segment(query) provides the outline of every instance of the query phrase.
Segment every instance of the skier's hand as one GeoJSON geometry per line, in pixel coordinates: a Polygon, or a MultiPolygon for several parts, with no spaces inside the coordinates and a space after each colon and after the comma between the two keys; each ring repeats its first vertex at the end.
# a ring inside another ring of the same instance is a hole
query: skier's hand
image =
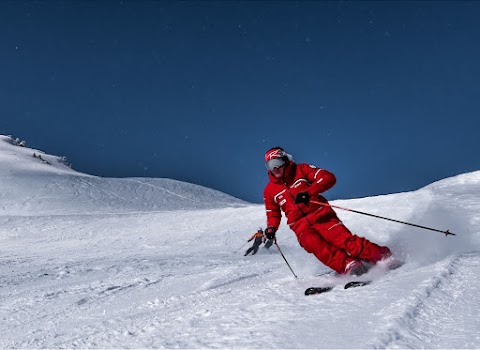
{"type": "Polygon", "coordinates": [[[302,204],[308,205],[308,204],[310,200],[310,194],[307,192],[301,192],[297,194],[295,199],[295,203],[299,204],[300,203],[304,203],[302,204]]]}
{"type": "Polygon", "coordinates": [[[275,238],[276,229],[274,227],[270,226],[265,229],[265,236],[270,240],[274,240],[275,238]]]}

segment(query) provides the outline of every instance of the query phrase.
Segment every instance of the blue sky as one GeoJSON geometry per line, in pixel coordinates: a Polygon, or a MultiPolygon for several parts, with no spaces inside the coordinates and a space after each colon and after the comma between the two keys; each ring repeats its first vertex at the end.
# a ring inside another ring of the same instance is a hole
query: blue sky
{"type": "Polygon", "coordinates": [[[330,199],[359,197],[413,190],[445,177],[480,169],[480,117],[480,23],[480,2],[390,1],[381,2],[223,1],[216,2],[68,1],[0,2],[0,133],[25,139],[30,146],[52,154],[67,156],[76,170],[100,176],[115,177],[167,177],[211,187],[252,202],[260,203],[267,176],[263,161],[265,150],[281,144],[299,162],[311,163],[334,172],[337,177],[337,185],[325,195],[330,199]]]}

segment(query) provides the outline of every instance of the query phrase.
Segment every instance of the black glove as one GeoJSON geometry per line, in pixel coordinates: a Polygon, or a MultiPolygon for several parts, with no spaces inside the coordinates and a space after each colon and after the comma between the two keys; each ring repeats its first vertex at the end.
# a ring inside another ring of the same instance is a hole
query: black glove
{"type": "Polygon", "coordinates": [[[300,203],[304,203],[302,204],[308,205],[308,204],[310,200],[310,194],[307,192],[301,192],[299,193],[298,193],[295,199],[295,203],[299,204],[300,203]]]}
{"type": "Polygon", "coordinates": [[[276,229],[274,227],[270,226],[265,229],[265,234],[266,238],[270,240],[274,240],[275,238],[276,229]]]}

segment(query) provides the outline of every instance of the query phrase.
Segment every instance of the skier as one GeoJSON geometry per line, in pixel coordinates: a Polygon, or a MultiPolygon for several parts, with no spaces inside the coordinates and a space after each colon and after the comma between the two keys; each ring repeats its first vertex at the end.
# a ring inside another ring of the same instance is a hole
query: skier
{"type": "Polygon", "coordinates": [[[362,237],[354,235],[348,229],[339,219],[331,207],[311,202],[311,200],[317,202],[328,203],[325,197],[320,194],[333,187],[336,182],[335,175],[326,170],[302,163],[296,164],[291,155],[287,154],[282,147],[275,147],[266,152],[265,160],[270,182],[265,186],[264,197],[267,220],[266,237],[273,240],[280,223],[283,210],[287,219],[287,223],[295,233],[299,243],[306,251],[315,255],[320,261],[340,274],[359,276],[367,272],[368,268],[363,262],[374,264],[384,259],[391,257],[392,253],[388,247],[378,245],[362,237]]]}
{"type": "Polygon", "coordinates": [[[245,257],[253,251],[252,255],[256,254],[257,253],[259,248],[262,243],[265,243],[265,248],[269,248],[273,243],[273,241],[269,239],[270,240],[267,240],[261,227],[252,236],[248,241],[249,242],[253,240],[254,240],[253,246],[249,248],[244,255],[245,257]]]}

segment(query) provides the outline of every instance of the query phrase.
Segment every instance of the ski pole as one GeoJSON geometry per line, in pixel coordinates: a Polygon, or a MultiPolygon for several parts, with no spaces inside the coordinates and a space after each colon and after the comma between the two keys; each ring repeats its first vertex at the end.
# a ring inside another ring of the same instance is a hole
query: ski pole
{"type": "Polygon", "coordinates": [[[428,227],[415,224],[398,220],[385,217],[372,214],[355,210],[338,206],[327,203],[315,201],[312,200],[311,202],[315,204],[324,205],[334,208],[335,208],[355,213],[369,216],[377,218],[395,222],[420,228],[424,229],[443,233],[446,236],[451,235],[455,236],[456,234],[451,232],[448,230],[444,231],[433,228],[428,227]]]}
{"type": "Polygon", "coordinates": [[[297,276],[294,272],[290,265],[286,259],[279,246],[275,238],[275,244],[280,253],[290,270],[296,279],[297,277],[297,276]]]}
{"type": "Polygon", "coordinates": [[[250,242],[248,240],[246,243],[241,246],[241,247],[234,251],[234,253],[236,253],[241,249],[247,244],[250,242]]]}

